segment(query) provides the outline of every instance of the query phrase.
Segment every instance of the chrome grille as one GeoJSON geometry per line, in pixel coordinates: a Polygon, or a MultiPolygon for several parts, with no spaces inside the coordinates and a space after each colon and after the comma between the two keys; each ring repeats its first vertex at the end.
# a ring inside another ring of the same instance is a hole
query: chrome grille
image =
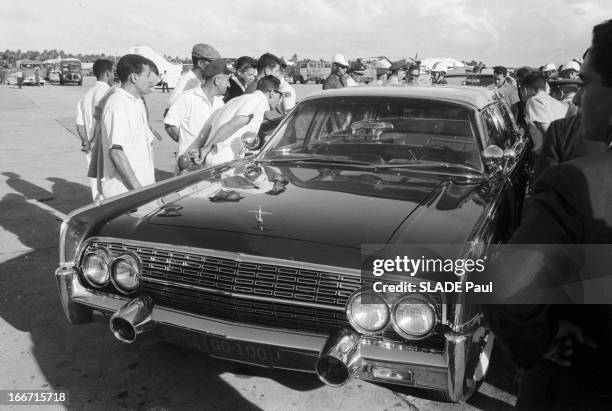
{"type": "MultiPolygon", "coordinates": [[[[142,291],[150,295],[156,304],[234,322],[285,329],[299,332],[330,333],[341,327],[350,327],[344,309],[349,296],[361,287],[361,277],[299,268],[238,261],[225,258],[110,242],[94,241],[88,244],[88,248],[105,248],[113,258],[127,251],[137,254],[142,262],[142,291]]],[[[415,343],[419,348],[429,350],[441,350],[444,343],[442,327],[439,323],[430,337],[415,343]]],[[[387,340],[404,341],[389,327],[383,335],[387,340]]],[[[441,304],[437,301],[436,310],[441,313],[441,304]]]]}

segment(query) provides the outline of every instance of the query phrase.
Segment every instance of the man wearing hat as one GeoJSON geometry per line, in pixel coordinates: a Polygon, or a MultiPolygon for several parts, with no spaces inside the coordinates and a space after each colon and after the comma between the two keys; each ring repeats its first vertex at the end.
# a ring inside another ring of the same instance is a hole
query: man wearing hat
{"type": "Polygon", "coordinates": [[[212,113],[223,106],[223,99],[229,83],[229,76],[233,71],[228,61],[224,59],[217,59],[206,66],[203,71],[204,82],[198,87],[183,92],[172,105],[164,119],[165,127],[171,138],[179,143],[177,157],[186,153],[189,147],[198,136],[212,113]]]}
{"type": "Polygon", "coordinates": [[[347,82],[346,75],[349,65],[348,61],[344,55],[337,53],[332,60],[332,70],[331,74],[327,77],[323,85],[323,90],[341,88],[347,87],[347,82]]]}
{"type": "Polygon", "coordinates": [[[408,72],[407,84],[414,85],[427,85],[427,81],[423,79],[421,79],[420,74],[420,62],[414,62],[416,63],[410,65],[408,72]]]}
{"type": "Polygon", "coordinates": [[[445,78],[446,73],[447,69],[446,63],[439,61],[434,64],[431,69],[432,84],[439,85],[444,85],[448,84],[445,78]]]}
{"type": "Polygon", "coordinates": [[[579,78],[578,77],[580,70],[580,65],[577,61],[573,60],[564,65],[562,70],[560,73],[560,77],[563,79],[570,79],[574,80],[579,78]]]}
{"type": "Polygon", "coordinates": [[[177,99],[180,94],[184,91],[192,89],[200,85],[203,80],[203,70],[210,62],[221,57],[219,53],[211,46],[207,44],[201,43],[193,46],[192,53],[192,59],[193,65],[192,69],[185,73],[181,78],[170,95],[168,105],[171,106],[177,99]]]}
{"type": "Polygon", "coordinates": [[[407,62],[403,59],[392,63],[388,70],[390,74],[389,74],[386,85],[396,85],[402,83],[406,76],[405,67],[407,62]]]}
{"type": "Polygon", "coordinates": [[[558,77],[556,64],[552,63],[548,63],[543,67],[542,72],[545,79],[546,80],[553,79],[558,77]]]}
{"type": "Polygon", "coordinates": [[[349,75],[347,78],[347,87],[359,86],[362,81],[365,74],[365,67],[359,60],[351,67],[349,75]]]}

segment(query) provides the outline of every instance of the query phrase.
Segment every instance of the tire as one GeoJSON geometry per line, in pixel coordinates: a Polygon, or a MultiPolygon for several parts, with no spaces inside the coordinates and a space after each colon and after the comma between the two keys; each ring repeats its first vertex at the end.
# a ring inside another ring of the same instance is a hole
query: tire
{"type": "Polygon", "coordinates": [[[304,78],[302,77],[300,77],[300,80],[299,80],[301,84],[305,84],[306,82],[304,78]]]}
{"type": "Polygon", "coordinates": [[[78,83],[79,86],[82,86],[82,82],[83,83],[81,79],[78,83]]]}
{"type": "Polygon", "coordinates": [[[449,393],[447,390],[443,391],[433,390],[427,390],[426,392],[428,397],[431,399],[435,401],[447,403],[454,403],[454,402],[451,398],[449,393]]]}

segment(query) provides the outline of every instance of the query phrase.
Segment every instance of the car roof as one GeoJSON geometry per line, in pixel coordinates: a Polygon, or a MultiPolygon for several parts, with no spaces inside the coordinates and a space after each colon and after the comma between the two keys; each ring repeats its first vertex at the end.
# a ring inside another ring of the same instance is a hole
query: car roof
{"type": "Polygon", "coordinates": [[[549,79],[548,82],[550,86],[565,85],[581,85],[582,81],[579,79],[549,79]]]}
{"type": "Polygon", "coordinates": [[[454,73],[446,74],[445,77],[450,77],[465,76],[484,77],[492,77],[493,75],[493,73],[475,73],[467,72],[465,73],[454,73]]]}
{"type": "Polygon", "coordinates": [[[446,86],[442,85],[432,86],[418,86],[400,85],[398,86],[382,86],[372,87],[368,86],[354,87],[348,87],[340,89],[333,89],[314,93],[305,98],[303,101],[308,101],[323,98],[360,97],[380,97],[403,98],[411,98],[449,102],[472,106],[477,109],[482,109],[493,101],[498,100],[498,95],[496,91],[484,87],[470,86],[446,86]]]}

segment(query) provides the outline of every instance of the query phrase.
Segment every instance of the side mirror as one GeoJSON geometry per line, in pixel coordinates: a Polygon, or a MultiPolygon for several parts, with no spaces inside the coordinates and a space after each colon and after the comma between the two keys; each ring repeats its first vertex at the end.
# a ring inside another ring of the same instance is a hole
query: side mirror
{"type": "Polygon", "coordinates": [[[489,173],[493,173],[503,168],[504,152],[505,151],[496,145],[489,145],[483,150],[482,155],[484,162],[486,168],[489,173]]]}
{"type": "Polygon", "coordinates": [[[251,132],[247,132],[241,136],[241,140],[244,147],[249,150],[254,150],[258,147],[259,143],[259,138],[257,134],[251,132]]]}

